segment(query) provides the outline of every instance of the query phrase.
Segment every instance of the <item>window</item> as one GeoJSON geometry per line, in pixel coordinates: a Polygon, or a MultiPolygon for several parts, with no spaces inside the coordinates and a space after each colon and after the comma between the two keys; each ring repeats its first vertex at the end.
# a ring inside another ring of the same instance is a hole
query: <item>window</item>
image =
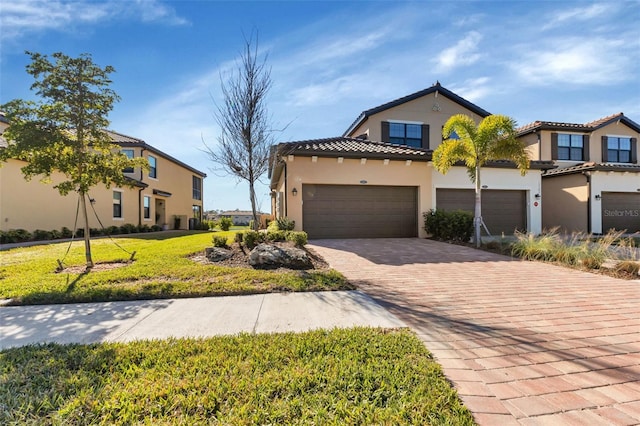
{"type": "MultiPolygon", "coordinates": [[[[121,152],[129,159],[133,159],[134,157],[134,150],[132,149],[122,149],[121,152]]],[[[130,167],[128,167],[122,170],[125,173],[133,173],[134,171],[134,169],[130,167]]]]}
{"type": "Polygon", "coordinates": [[[150,209],[151,197],[147,196],[144,196],[143,201],[143,209],[144,219],[150,219],[150,209]]]}
{"type": "Polygon", "coordinates": [[[193,205],[192,208],[193,213],[193,217],[199,220],[201,220],[202,216],[202,213],[201,206],[197,205],[193,205]]]}
{"type": "Polygon", "coordinates": [[[196,176],[193,176],[192,179],[193,196],[192,196],[194,200],[202,200],[202,179],[196,176]]]}
{"type": "Polygon", "coordinates": [[[150,168],[149,173],[149,177],[152,178],[157,178],[157,169],[156,158],[150,155],[148,157],[148,161],[150,168]]]}
{"type": "Polygon", "coordinates": [[[631,155],[632,150],[631,145],[631,138],[625,137],[612,137],[608,136],[607,139],[607,147],[606,160],[607,162],[628,163],[632,162],[631,155]]]}
{"type": "Polygon", "coordinates": [[[559,160],[584,161],[584,142],[583,135],[569,134],[558,134],[558,150],[557,159],[559,160]]]}
{"type": "Polygon", "coordinates": [[[122,192],[117,191],[113,191],[113,217],[116,218],[122,218],[122,192]]]}
{"type": "Polygon", "coordinates": [[[389,142],[393,144],[404,145],[415,147],[422,147],[422,126],[419,124],[410,124],[389,122],[389,142]]]}

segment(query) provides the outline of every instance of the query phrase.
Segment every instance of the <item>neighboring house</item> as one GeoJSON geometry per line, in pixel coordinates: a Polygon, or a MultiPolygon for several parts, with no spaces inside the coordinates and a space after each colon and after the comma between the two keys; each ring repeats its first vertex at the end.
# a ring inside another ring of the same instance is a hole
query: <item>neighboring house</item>
{"type": "MultiPolygon", "coordinates": [[[[466,114],[478,121],[491,114],[436,83],[432,87],[365,111],[353,123],[341,137],[285,143],[273,147],[270,173],[272,196],[272,213],[277,217],[286,216],[296,221],[296,229],[306,231],[311,238],[370,237],[425,237],[423,213],[435,208],[450,210],[459,209],[474,211],[474,185],[469,178],[466,167],[456,166],[443,176],[431,164],[432,151],[442,142],[442,127],[453,114],[466,114]]],[[[542,220],[540,201],[542,171],[553,166],[552,161],[533,161],[531,170],[523,177],[512,162],[500,161],[483,167],[483,217],[491,235],[511,234],[517,229],[540,233],[542,220]]]]}
{"type": "MultiPolygon", "coordinates": [[[[218,218],[225,217],[232,219],[234,225],[239,226],[244,226],[249,225],[250,221],[253,220],[253,215],[252,211],[245,211],[235,210],[233,211],[224,211],[218,214],[218,218]]],[[[257,214],[260,219],[265,213],[258,212],[257,214]]]]}
{"type": "MultiPolygon", "coordinates": [[[[176,218],[180,218],[179,229],[185,229],[202,219],[203,203],[203,181],[205,174],[166,154],[141,140],[111,131],[106,131],[113,141],[126,155],[147,158],[152,168],[147,172],[137,169],[123,172],[135,182],[135,188],[114,188],[106,189],[104,185],[97,185],[88,192],[92,205],[105,228],[111,226],[120,226],[124,224],[145,225],[160,225],[167,229],[174,229],[177,223],[176,218]]],[[[63,178],[58,174],[52,175],[52,183],[42,183],[36,178],[31,181],[25,180],[20,169],[25,163],[16,159],[0,165],[0,230],[23,229],[30,231],[37,229],[52,230],[66,227],[73,230],[79,196],[74,192],[62,197],[52,185],[63,178]]],[[[90,228],[101,228],[96,216],[88,203],[90,228]]],[[[0,134],[10,125],[4,116],[0,115],[0,134]]],[[[83,227],[79,218],[77,228],[83,227]]],[[[0,137],[0,145],[7,143],[0,137]]]]}
{"type": "Polygon", "coordinates": [[[527,145],[532,159],[553,161],[558,168],[547,170],[542,177],[543,211],[543,224],[545,228],[559,227],[566,232],[580,231],[600,234],[612,229],[640,232],[640,164],[638,156],[638,139],[640,135],[640,125],[622,114],[618,113],[589,123],[583,124],[538,121],[519,128],[519,136],[527,145]]]}

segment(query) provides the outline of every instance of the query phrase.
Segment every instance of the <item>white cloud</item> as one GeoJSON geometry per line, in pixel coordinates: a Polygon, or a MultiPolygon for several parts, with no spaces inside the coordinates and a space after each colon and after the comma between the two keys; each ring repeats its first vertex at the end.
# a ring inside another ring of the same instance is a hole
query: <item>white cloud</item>
{"type": "Polygon", "coordinates": [[[631,69],[630,56],[624,53],[625,44],[624,40],[597,38],[588,39],[582,38],[570,38],[566,39],[547,40],[542,49],[533,49],[529,46],[520,46],[521,50],[526,52],[526,56],[520,56],[517,61],[511,63],[510,67],[525,83],[533,85],[552,85],[561,83],[575,85],[611,85],[629,79],[631,69]]]}
{"type": "Polygon", "coordinates": [[[542,28],[544,30],[558,26],[562,24],[569,23],[581,22],[601,17],[611,12],[617,6],[612,2],[605,4],[592,4],[586,7],[582,6],[575,8],[559,12],[555,12],[548,23],[542,28]]]}
{"type": "Polygon", "coordinates": [[[454,84],[449,87],[450,90],[462,97],[472,102],[476,103],[484,98],[492,92],[492,88],[489,83],[491,79],[488,77],[480,77],[466,80],[460,84],[454,84]]]}
{"type": "Polygon", "coordinates": [[[149,23],[159,23],[169,25],[181,25],[188,24],[187,20],[178,16],[173,8],[163,4],[158,0],[145,0],[127,1],[109,0],[100,2],[84,0],[79,1],[57,0],[14,0],[0,2],[0,24],[2,28],[1,39],[6,40],[18,38],[27,34],[49,30],[64,31],[81,26],[88,26],[111,20],[125,18],[138,20],[149,23]]]}
{"type": "Polygon", "coordinates": [[[482,38],[482,35],[476,31],[470,31],[464,38],[460,40],[453,46],[443,50],[436,58],[437,70],[443,72],[461,66],[470,65],[476,62],[480,59],[481,55],[477,50],[478,45],[482,38]]]}

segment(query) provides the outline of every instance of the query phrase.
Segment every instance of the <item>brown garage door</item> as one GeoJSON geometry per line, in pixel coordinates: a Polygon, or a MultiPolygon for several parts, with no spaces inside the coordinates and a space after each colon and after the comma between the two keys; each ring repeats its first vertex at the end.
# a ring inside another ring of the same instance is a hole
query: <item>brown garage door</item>
{"type": "Polygon", "coordinates": [[[303,228],[308,234],[309,238],[376,238],[399,237],[416,237],[418,232],[417,219],[417,187],[384,186],[312,185],[302,185],[303,199],[303,228]]]}
{"type": "MultiPolygon", "coordinates": [[[[482,217],[491,234],[497,236],[504,232],[508,235],[513,234],[515,230],[526,230],[526,191],[516,190],[482,190],[482,217]]],[[[463,189],[451,189],[437,188],[436,193],[436,208],[446,210],[465,210],[474,213],[475,199],[475,190],[463,189]]]]}
{"type": "Polygon", "coordinates": [[[636,193],[604,192],[601,195],[602,211],[602,228],[605,233],[610,229],[625,230],[630,233],[640,231],[640,194],[636,193]]]}

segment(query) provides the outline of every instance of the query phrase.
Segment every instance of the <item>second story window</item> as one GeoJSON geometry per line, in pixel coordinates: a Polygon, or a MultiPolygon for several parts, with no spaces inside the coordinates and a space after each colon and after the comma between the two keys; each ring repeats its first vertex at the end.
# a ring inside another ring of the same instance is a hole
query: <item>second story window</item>
{"type": "Polygon", "coordinates": [[[608,162],[627,163],[632,163],[632,155],[631,138],[625,137],[612,137],[607,137],[606,152],[606,158],[604,161],[608,162]]]}
{"type": "Polygon", "coordinates": [[[150,167],[149,172],[149,177],[152,178],[157,178],[157,162],[156,158],[150,155],[148,157],[148,162],[150,167]]]}
{"type": "MultiPolygon", "coordinates": [[[[121,152],[129,159],[133,159],[134,157],[134,150],[132,149],[122,149],[121,152]]],[[[122,170],[125,173],[133,173],[134,171],[134,169],[130,167],[128,167],[122,170]]]]}
{"type": "Polygon", "coordinates": [[[192,194],[194,200],[202,200],[202,179],[196,176],[192,176],[192,190],[193,188],[192,194]]]}
{"type": "Polygon", "coordinates": [[[404,145],[415,147],[422,147],[422,126],[418,124],[395,123],[391,122],[389,125],[389,142],[393,144],[404,145]]]}
{"type": "Polygon", "coordinates": [[[558,134],[558,150],[557,159],[560,160],[581,161],[585,160],[584,155],[584,144],[583,135],[569,134],[558,134]]]}

